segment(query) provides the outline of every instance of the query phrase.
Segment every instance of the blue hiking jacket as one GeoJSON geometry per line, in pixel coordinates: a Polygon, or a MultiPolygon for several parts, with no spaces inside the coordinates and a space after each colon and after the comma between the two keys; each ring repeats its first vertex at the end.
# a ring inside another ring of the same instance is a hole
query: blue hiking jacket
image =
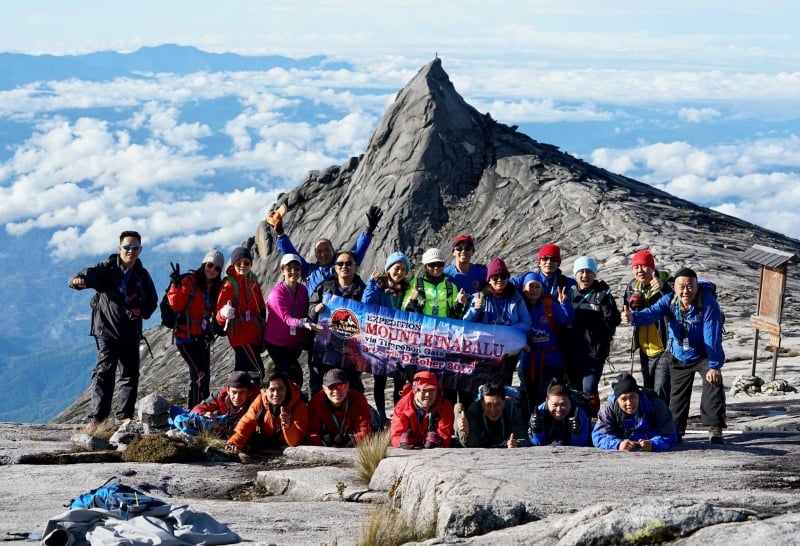
{"type": "Polygon", "coordinates": [[[689,309],[684,310],[675,294],[665,294],[652,306],[644,310],[632,312],[632,324],[636,327],[654,323],[664,317],[668,318],[668,327],[669,331],[668,348],[672,355],[684,364],[693,364],[707,357],[709,369],[721,369],[725,361],[724,351],[722,345],[722,325],[720,308],[716,299],[709,290],[700,286],[697,298],[689,309]],[[684,339],[689,340],[685,345],[684,339]]]}

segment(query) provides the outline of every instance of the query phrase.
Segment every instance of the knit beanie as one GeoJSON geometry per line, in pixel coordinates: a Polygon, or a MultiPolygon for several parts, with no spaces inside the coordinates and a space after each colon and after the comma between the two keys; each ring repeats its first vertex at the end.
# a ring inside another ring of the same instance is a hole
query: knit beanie
{"type": "Polygon", "coordinates": [[[561,253],[560,248],[558,245],[550,243],[545,245],[541,247],[538,254],[537,261],[540,261],[544,256],[548,256],[555,257],[560,265],[561,261],[561,253]]]}
{"type": "Polygon", "coordinates": [[[617,382],[613,384],[613,391],[616,398],[623,394],[632,392],[639,394],[639,387],[634,377],[628,373],[622,373],[618,378],[617,382]]]}
{"type": "Polygon", "coordinates": [[[500,257],[496,257],[491,260],[487,266],[487,275],[486,279],[487,281],[494,276],[503,275],[507,277],[510,276],[509,271],[504,261],[500,257]]]}
{"type": "Polygon", "coordinates": [[[405,265],[406,269],[406,275],[410,275],[411,271],[411,264],[409,259],[404,253],[400,252],[394,252],[388,256],[387,261],[386,259],[384,270],[387,271],[390,267],[399,262],[405,265]]]}
{"type": "Polygon", "coordinates": [[[574,261],[573,268],[573,273],[576,274],[580,271],[585,269],[590,270],[597,277],[597,266],[596,261],[594,258],[587,256],[581,256],[574,261]]]}
{"type": "Polygon", "coordinates": [[[652,269],[655,269],[655,261],[653,255],[647,250],[642,250],[637,252],[632,256],[631,261],[631,266],[642,265],[646,266],[652,269]]]}
{"type": "Polygon", "coordinates": [[[686,277],[693,278],[697,279],[697,275],[695,271],[687,267],[683,267],[675,273],[674,278],[682,277],[686,277]]]}
{"type": "Polygon", "coordinates": [[[211,248],[205,255],[202,262],[203,264],[208,263],[212,264],[221,270],[224,265],[224,257],[222,253],[215,248],[211,248]]]}
{"type": "Polygon", "coordinates": [[[252,256],[250,252],[247,248],[241,247],[236,247],[231,254],[231,264],[236,264],[240,260],[245,259],[252,260],[252,256]]]}

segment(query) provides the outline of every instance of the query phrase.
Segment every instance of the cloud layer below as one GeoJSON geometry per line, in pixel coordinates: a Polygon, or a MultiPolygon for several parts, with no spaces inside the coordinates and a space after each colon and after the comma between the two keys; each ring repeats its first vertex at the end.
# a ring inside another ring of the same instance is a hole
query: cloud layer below
{"type": "MultiPolygon", "coordinates": [[[[363,152],[374,128],[393,97],[420,67],[412,59],[390,58],[351,70],[330,69],[203,73],[185,75],[157,74],[98,82],[76,80],[44,81],[0,93],[0,121],[19,138],[10,140],[0,167],[0,220],[11,237],[37,229],[52,232],[48,244],[54,260],[71,247],[71,254],[99,255],[109,249],[108,234],[131,228],[140,229],[151,248],[191,252],[215,245],[229,246],[249,236],[280,192],[299,184],[310,170],[321,169],[363,152]]],[[[641,180],[679,196],[793,236],[800,237],[798,167],[800,163],[800,72],[750,73],[709,70],[596,69],[490,65],[478,59],[456,57],[443,63],[465,100],[505,123],[563,127],[564,140],[550,143],[575,151],[594,164],[641,180]],[[600,129],[616,136],[630,134],[624,145],[584,147],[584,135],[600,129]]]]}

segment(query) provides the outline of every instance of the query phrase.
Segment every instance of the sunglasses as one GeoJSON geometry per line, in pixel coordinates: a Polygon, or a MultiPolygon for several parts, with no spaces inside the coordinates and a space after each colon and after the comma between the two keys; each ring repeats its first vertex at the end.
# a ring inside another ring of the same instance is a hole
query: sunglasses
{"type": "Polygon", "coordinates": [[[352,261],[339,261],[341,262],[336,262],[335,265],[339,267],[350,267],[354,266],[354,262],[352,261]]]}
{"type": "Polygon", "coordinates": [[[454,246],[452,251],[460,252],[469,251],[473,251],[475,247],[471,246],[454,246]]]}
{"type": "Polygon", "coordinates": [[[338,391],[342,391],[346,389],[348,385],[344,383],[337,383],[326,387],[330,390],[338,391]]]}
{"type": "Polygon", "coordinates": [[[494,275],[489,278],[490,282],[495,282],[504,281],[509,279],[509,275],[494,275]]]}
{"type": "Polygon", "coordinates": [[[240,260],[235,263],[235,267],[247,267],[251,266],[251,261],[249,260],[240,260]]]}
{"type": "Polygon", "coordinates": [[[221,272],[221,267],[217,266],[212,263],[206,263],[205,266],[206,268],[216,270],[214,271],[221,272]]]}
{"type": "Polygon", "coordinates": [[[560,261],[555,257],[551,256],[544,256],[540,258],[540,261],[547,261],[556,262],[560,261]]]}
{"type": "Polygon", "coordinates": [[[125,244],[120,247],[126,251],[134,252],[139,250],[143,247],[139,244],[125,244]]]}
{"type": "Polygon", "coordinates": [[[427,264],[426,263],[426,267],[435,268],[442,268],[446,265],[445,264],[444,262],[435,262],[427,264]]]}

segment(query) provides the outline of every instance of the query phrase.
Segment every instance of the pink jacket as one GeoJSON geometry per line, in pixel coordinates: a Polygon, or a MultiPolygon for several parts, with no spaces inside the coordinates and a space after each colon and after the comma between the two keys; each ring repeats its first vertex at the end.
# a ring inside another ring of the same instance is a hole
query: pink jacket
{"type": "Polygon", "coordinates": [[[282,280],[272,288],[267,299],[267,306],[268,312],[264,338],[267,343],[277,346],[291,348],[304,346],[309,337],[309,331],[299,326],[300,319],[308,316],[309,298],[306,286],[300,282],[297,286],[297,290],[293,293],[282,280]],[[291,334],[294,328],[294,335],[291,334]]]}

